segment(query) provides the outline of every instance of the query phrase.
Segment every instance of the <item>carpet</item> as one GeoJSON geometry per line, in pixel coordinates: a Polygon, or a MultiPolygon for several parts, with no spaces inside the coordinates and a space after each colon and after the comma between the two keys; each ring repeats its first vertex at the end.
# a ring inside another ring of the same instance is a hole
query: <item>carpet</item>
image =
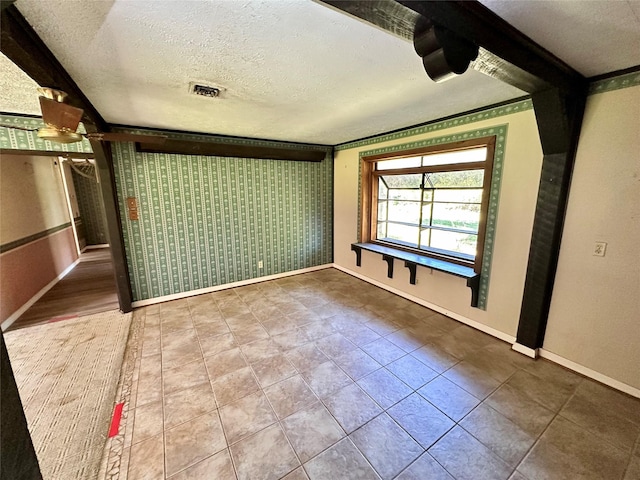
{"type": "Polygon", "coordinates": [[[97,477],[113,412],[115,397],[132,315],[109,311],[69,320],[6,332],[5,340],[32,438],[44,480],[92,480],[97,477]]]}

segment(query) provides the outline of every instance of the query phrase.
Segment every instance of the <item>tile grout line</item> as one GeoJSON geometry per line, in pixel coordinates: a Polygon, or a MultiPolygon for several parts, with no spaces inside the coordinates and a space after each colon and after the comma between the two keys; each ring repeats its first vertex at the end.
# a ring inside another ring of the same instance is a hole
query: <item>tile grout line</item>
{"type": "MultiPolygon", "coordinates": [[[[234,475],[238,478],[237,466],[232,454],[226,431],[222,420],[221,409],[221,405],[219,404],[217,396],[213,387],[213,382],[209,373],[209,369],[206,362],[200,339],[200,336],[194,323],[193,323],[196,336],[203,360],[204,367],[208,378],[207,379],[213,395],[217,413],[226,447],[224,450],[228,450],[228,455],[230,460],[234,475]]],[[[218,305],[214,300],[216,310],[222,317],[222,314],[218,305]]],[[[224,323],[229,329],[229,326],[223,316],[224,323]]],[[[202,460],[203,461],[218,453],[218,452],[202,460]]],[[[185,468],[190,468],[192,465],[185,468]]],[[[193,322],[193,318],[191,318],[192,322],[193,322]]],[[[190,304],[188,304],[190,309],[190,304]]]]}
{"type": "MultiPolygon", "coordinates": [[[[122,391],[128,390],[123,396],[126,401],[124,410],[126,413],[125,422],[123,426],[125,430],[123,437],[122,450],[114,455],[118,458],[119,465],[118,478],[127,478],[129,469],[132,443],[128,446],[126,446],[127,433],[129,432],[131,442],[133,442],[133,433],[135,426],[135,403],[137,400],[140,363],[142,354],[141,344],[143,337],[142,333],[144,330],[146,318],[146,312],[139,314],[145,316],[139,320],[133,311],[132,316],[132,325],[135,329],[131,338],[132,344],[127,346],[131,346],[132,351],[128,353],[131,364],[130,381],[127,374],[130,372],[125,372],[124,382],[128,383],[128,385],[123,384],[122,391]],[[126,465],[121,464],[126,450],[130,453],[126,457],[126,465]],[[138,378],[134,381],[137,373],[138,378]],[[137,323],[133,325],[134,320],[137,323]]],[[[122,366],[129,369],[129,365],[122,366]]]]}
{"type": "Polygon", "coordinates": [[[622,478],[624,479],[626,475],[629,471],[632,463],[637,451],[639,456],[640,456],[640,430],[639,428],[639,432],[635,442],[631,450],[628,462],[622,474],[622,478]]]}
{"type": "MultiPolygon", "coordinates": [[[[458,361],[441,372],[435,371],[436,376],[430,380],[425,385],[435,380],[439,377],[443,377],[458,387],[467,392],[478,400],[480,402],[475,406],[461,418],[457,421],[454,420],[452,428],[459,426],[463,429],[465,428],[460,424],[481,405],[484,405],[494,410],[490,405],[483,403],[499,389],[508,383],[513,377],[515,375],[522,371],[528,371],[523,367],[519,367],[508,377],[500,383],[481,399],[454,381],[447,378],[444,374],[454,368],[458,365],[465,361],[465,357],[461,359],[456,359],[458,361]]],[[[349,375],[344,368],[339,365],[334,357],[326,354],[324,350],[317,345],[318,342],[327,337],[338,333],[343,338],[347,339],[349,342],[353,343],[350,339],[343,334],[342,331],[334,328],[334,332],[330,334],[315,338],[308,338],[306,343],[301,345],[297,345],[292,349],[285,351],[280,349],[278,353],[283,355],[287,362],[291,363],[288,358],[287,353],[290,350],[304,346],[312,345],[327,356],[328,360],[350,379],[349,385],[355,385],[362,390],[362,387],[359,386],[358,381],[349,375]]],[[[558,416],[562,416],[561,412],[565,407],[575,396],[579,387],[584,380],[580,380],[571,394],[554,413],[551,419],[540,433],[535,438],[535,440],[527,450],[511,472],[512,475],[521,466],[525,459],[529,456],[532,449],[539,444],[540,438],[548,431],[549,427],[558,416]]],[[[396,374],[387,367],[393,363],[407,357],[409,355],[417,360],[422,364],[431,369],[431,367],[412,355],[417,350],[428,344],[425,343],[420,347],[407,352],[404,348],[400,347],[388,338],[396,332],[408,328],[408,325],[400,324],[398,329],[391,332],[388,332],[380,336],[390,342],[403,351],[403,355],[401,357],[390,362],[385,365],[380,365],[380,367],[364,376],[359,378],[364,378],[369,375],[384,368],[391,376],[404,384],[404,381],[396,374]]],[[[331,416],[336,422],[345,434],[342,438],[333,443],[320,452],[314,455],[309,461],[316,457],[328,449],[332,448],[335,444],[350,436],[331,412],[328,407],[325,399],[318,397],[310,387],[303,375],[303,373],[299,368],[292,364],[293,369],[296,373],[292,375],[297,375],[301,378],[304,385],[313,393],[320,405],[322,405],[324,409],[328,411],[331,416]]],[[[250,367],[249,371],[251,372],[252,376],[258,387],[258,390],[249,394],[248,395],[259,392],[267,398],[267,402],[271,409],[272,413],[275,413],[272,401],[266,396],[265,389],[271,386],[291,378],[291,376],[279,380],[268,387],[263,387],[257,378],[256,371],[253,364],[247,360],[246,354],[242,350],[242,346],[238,344],[235,348],[237,347],[246,365],[250,367]]],[[[408,396],[404,397],[386,409],[381,407],[381,412],[373,418],[375,419],[383,413],[387,414],[397,426],[411,438],[415,441],[422,447],[417,440],[398,423],[387,411],[414,393],[418,393],[420,397],[426,401],[448,418],[450,417],[427,399],[417,392],[423,385],[417,389],[415,389],[411,386],[407,386],[411,391],[408,396]]],[[[209,371],[205,361],[207,357],[204,356],[204,352],[202,348],[201,338],[196,329],[196,337],[198,341],[200,349],[200,358],[205,364],[205,371],[207,372],[208,380],[216,400],[216,409],[218,412],[223,433],[225,436],[225,442],[227,441],[226,432],[219,413],[220,408],[217,401],[217,396],[213,390],[212,381],[209,375],[209,371]]],[[[249,308],[249,310],[260,326],[264,328],[268,335],[264,340],[273,340],[274,335],[271,335],[263,323],[264,318],[262,320],[254,314],[250,304],[246,303],[244,299],[245,297],[240,296],[237,291],[234,291],[236,298],[249,308]]],[[[273,425],[278,424],[280,428],[284,431],[283,424],[287,417],[281,419],[275,414],[275,422],[266,427],[239,440],[236,443],[255,435],[267,428],[273,425]]],[[[309,310],[320,308],[319,306],[309,307],[299,301],[297,296],[291,294],[291,290],[284,288],[280,288],[291,300],[299,303],[309,310]]],[[[165,459],[165,468],[166,466],[166,447],[164,433],[164,385],[162,381],[163,421],[163,439],[165,459]]],[[[306,472],[298,454],[291,443],[290,439],[285,432],[285,437],[289,445],[301,466],[302,470],[306,472]]],[[[470,436],[477,440],[482,445],[485,447],[504,463],[507,464],[500,456],[473,435],[472,433],[468,432],[470,436]]],[[[361,345],[359,344],[354,344],[354,351],[364,352],[367,356],[369,354],[362,348],[373,342],[366,342],[361,345]]],[[[632,447],[630,459],[626,468],[628,470],[630,462],[633,458],[635,450],[640,442],[640,434],[635,442],[634,447],[632,447]]],[[[423,455],[428,452],[429,449],[422,448],[422,453],[412,462],[408,465],[400,472],[397,474],[399,475],[408,468],[423,455]]],[[[430,448],[441,440],[443,436],[447,435],[451,430],[450,428],[431,444],[429,448],[430,448]]],[[[235,331],[230,329],[226,318],[223,314],[223,319],[229,330],[235,341],[236,337],[235,331]]],[[[339,312],[326,318],[322,318],[318,320],[326,323],[332,318],[340,314],[339,312]]],[[[192,315],[191,304],[189,304],[190,320],[195,331],[195,323],[192,315]]],[[[498,380],[489,373],[484,368],[476,367],[483,371],[483,373],[495,380],[498,380]]],[[[376,400],[371,397],[368,392],[363,390],[366,396],[371,399],[374,404],[379,406],[376,400]]],[[[230,455],[233,467],[236,474],[237,474],[237,469],[233,457],[230,455]]],[[[356,447],[356,449],[369,465],[367,457],[356,447]]],[[[539,403],[524,392],[518,391],[526,395],[529,399],[539,405],[539,403]]],[[[353,324],[365,325],[365,323],[352,319],[353,324]]],[[[290,416],[301,411],[307,407],[304,407],[294,412],[287,416],[290,416]]],[[[353,433],[374,419],[370,419],[370,420],[357,428],[353,433]]],[[[244,344],[243,345],[247,345],[262,340],[258,339],[244,344]]],[[[268,299],[269,297],[266,293],[262,293],[262,297],[268,299]]],[[[184,468],[186,469],[201,462],[197,462],[184,468]]],[[[296,324],[293,330],[297,330],[301,327],[296,324]]],[[[227,442],[227,448],[230,454],[230,447],[227,442]]],[[[216,303],[216,306],[220,312],[219,304],[221,304],[216,303]]],[[[247,395],[245,395],[239,399],[233,400],[236,401],[246,397],[247,395]]],[[[161,367],[161,377],[164,373],[164,371],[161,367]]],[[[160,340],[162,349],[162,333],[160,340]]],[[[285,333],[293,329],[289,329],[284,332],[279,333],[285,333]]],[[[297,470],[297,466],[290,471],[297,470]]],[[[482,347],[476,350],[481,350],[486,347],[482,347]]],[[[541,404],[541,405],[549,410],[552,410],[541,404]]],[[[513,423],[508,417],[504,417],[513,423]]],[[[355,309],[364,307],[353,307],[355,309]]],[[[440,465],[440,463],[436,460],[434,461],[440,465]]],[[[374,472],[378,471],[372,467],[374,472]]],[[[349,439],[353,445],[353,441],[349,438],[349,439]]],[[[499,411],[495,410],[501,415],[502,415],[499,411]]],[[[160,358],[162,359],[162,351],[160,358]]],[[[473,363],[469,365],[475,366],[473,363]]],[[[544,380],[542,377],[537,377],[544,380]]],[[[345,386],[340,388],[347,388],[345,386]]],[[[289,474],[289,471],[285,476],[289,474]]]]}
{"type": "MultiPolygon", "coordinates": [[[[554,414],[550,421],[549,421],[545,427],[536,438],[533,444],[531,445],[515,468],[514,473],[521,466],[530,454],[534,448],[538,445],[544,433],[548,430],[550,426],[559,415],[562,410],[576,394],[579,386],[584,379],[581,379],[576,386],[574,390],[563,403],[554,414]]],[[[549,408],[541,404],[527,395],[529,399],[546,408],[550,410],[549,408]]]]}
{"type": "MultiPolygon", "coordinates": [[[[461,428],[475,439],[482,445],[490,451],[506,465],[510,470],[510,474],[509,479],[517,470],[517,468],[527,455],[530,450],[536,442],[535,440],[519,461],[512,467],[499,455],[491,448],[479,439],[471,432],[467,431],[460,423],[481,405],[494,393],[500,388],[508,383],[516,374],[523,369],[519,367],[505,380],[488,395],[460,420],[457,424],[461,428]]],[[[516,423],[491,406],[487,404],[485,406],[493,410],[502,416],[522,430],[516,423]]]]}

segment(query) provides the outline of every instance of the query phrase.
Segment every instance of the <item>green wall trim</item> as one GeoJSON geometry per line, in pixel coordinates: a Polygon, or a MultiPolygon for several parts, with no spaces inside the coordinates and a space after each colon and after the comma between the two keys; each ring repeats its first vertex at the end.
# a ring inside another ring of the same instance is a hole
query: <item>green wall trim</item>
{"type": "MultiPolygon", "coordinates": [[[[487,299],[491,269],[492,257],[495,234],[505,152],[508,124],[503,124],[485,128],[438,137],[359,152],[359,157],[396,152],[435,145],[442,145],[480,137],[495,136],[496,141],[488,211],[485,241],[479,295],[478,308],[486,311],[487,299]]],[[[361,162],[359,160],[358,191],[358,222],[357,236],[358,242],[362,241],[360,234],[360,227],[362,216],[361,193],[362,189],[361,162]]]]}
{"type": "MultiPolygon", "coordinates": [[[[476,122],[534,109],[530,98],[512,103],[495,107],[470,114],[464,114],[445,120],[435,120],[416,127],[409,128],[395,132],[382,134],[371,138],[346,143],[335,146],[336,151],[360,147],[414,136],[476,122]]],[[[640,85],[640,72],[632,72],[615,77],[593,82],[589,85],[589,95],[601,93],[640,85]]]]}
{"type": "Polygon", "coordinates": [[[636,86],[640,86],[640,72],[637,71],[615,77],[593,82],[589,85],[589,95],[607,92],[636,86]]]}
{"type": "Polygon", "coordinates": [[[134,302],[326,264],[332,262],[333,224],[333,161],[330,154],[323,162],[302,162],[188,155],[137,153],[133,143],[112,143],[118,201],[123,223],[124,242],[134,302]],[[137,197],[139,221],[128,220],[126,197],[137,197]],[[263,269],[257,268],[259,260],[263,260],[263,269]]]}
{"type": "Polygon", "coordinates": [[[405,139],[405,138],[451,128],[472,123],[496,118],[533,109],[533,105],[531,99],[526,99],[517,102],[466,115],[464,115],[442,121],[437,121],[416,127],[400,131],[340,145],[335,147],[336,151],[361,147],[389,141],[405,139]]]}
{"type": "MultiPolygon", "coordinates": [[[[52,152],[65,152],[92,153],[90,142],[86,138],[80,142],[65,144],[42,140],[38,137],[36,131],[32,132],[8,128],[6,126],[16,126],[28,128],[39,128],[45,125],[40,118],[29,117],[14,115],[0,114],[0,149],[15,150],[31,150],[35,152],[41,151],[52,152]]],[[[84,128],[81,126],[79,131],[84,132],[84,128]]]]}
{"type": "Polygon", "coordinates": [[[67,228],[71,227],[71,221],[57,226],[22,238],[2,245],[0,245],[0,254],[4,253],[32,242],[51,235],[67,228]]]}

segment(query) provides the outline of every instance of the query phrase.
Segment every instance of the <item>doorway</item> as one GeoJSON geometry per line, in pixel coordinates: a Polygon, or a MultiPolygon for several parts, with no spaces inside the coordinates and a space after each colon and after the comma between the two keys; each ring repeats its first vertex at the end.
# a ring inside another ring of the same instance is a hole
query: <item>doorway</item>
{"type": "MultiPolygon", "coordinates": [[[[45,227],[54,226],[34,233],[12,255],[21,259],[15,265],[14,279],[19,283],[44,287],[25,294],[24,288],[8,279],[14,289],[24,297],[17,313],[9,324],[3,322],[3,330],[13,330],[50,322],[54,322],[100,312],[119,309],[114,270],[109,248],[104,208],[94,162],[90,158],[68,159],[61,157],[3,155],[3,173],[8,172],[8,178],[3,179],[3,187],[13,178],[14,183],[21,183],[20,199],[6,199],[20,208],[30,202],[31,215],[12,215],[16,228],[29,233],[35,218],[45,227]],[[34,255],[44,260],[34,263],[34,255]],[[23,276],[29,280],[20,282],[23,276]]],[[[3,262],[2,270],[9,266],[11,262],[3,262]]],[[[11,208],[3,206],[3,215],[11,208]]]]}

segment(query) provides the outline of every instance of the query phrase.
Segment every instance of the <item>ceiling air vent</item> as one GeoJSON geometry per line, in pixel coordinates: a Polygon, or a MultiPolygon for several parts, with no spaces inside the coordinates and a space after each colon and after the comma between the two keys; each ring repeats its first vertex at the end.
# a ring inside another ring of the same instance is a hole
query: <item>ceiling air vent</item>
{"type": "Polygon", "coordinates": [[[215,98],[219,97],[221,93],[224,89],[219,87],[210,86],[192,82],[189,89],[192,94],[205,97],[215,98]]]}

